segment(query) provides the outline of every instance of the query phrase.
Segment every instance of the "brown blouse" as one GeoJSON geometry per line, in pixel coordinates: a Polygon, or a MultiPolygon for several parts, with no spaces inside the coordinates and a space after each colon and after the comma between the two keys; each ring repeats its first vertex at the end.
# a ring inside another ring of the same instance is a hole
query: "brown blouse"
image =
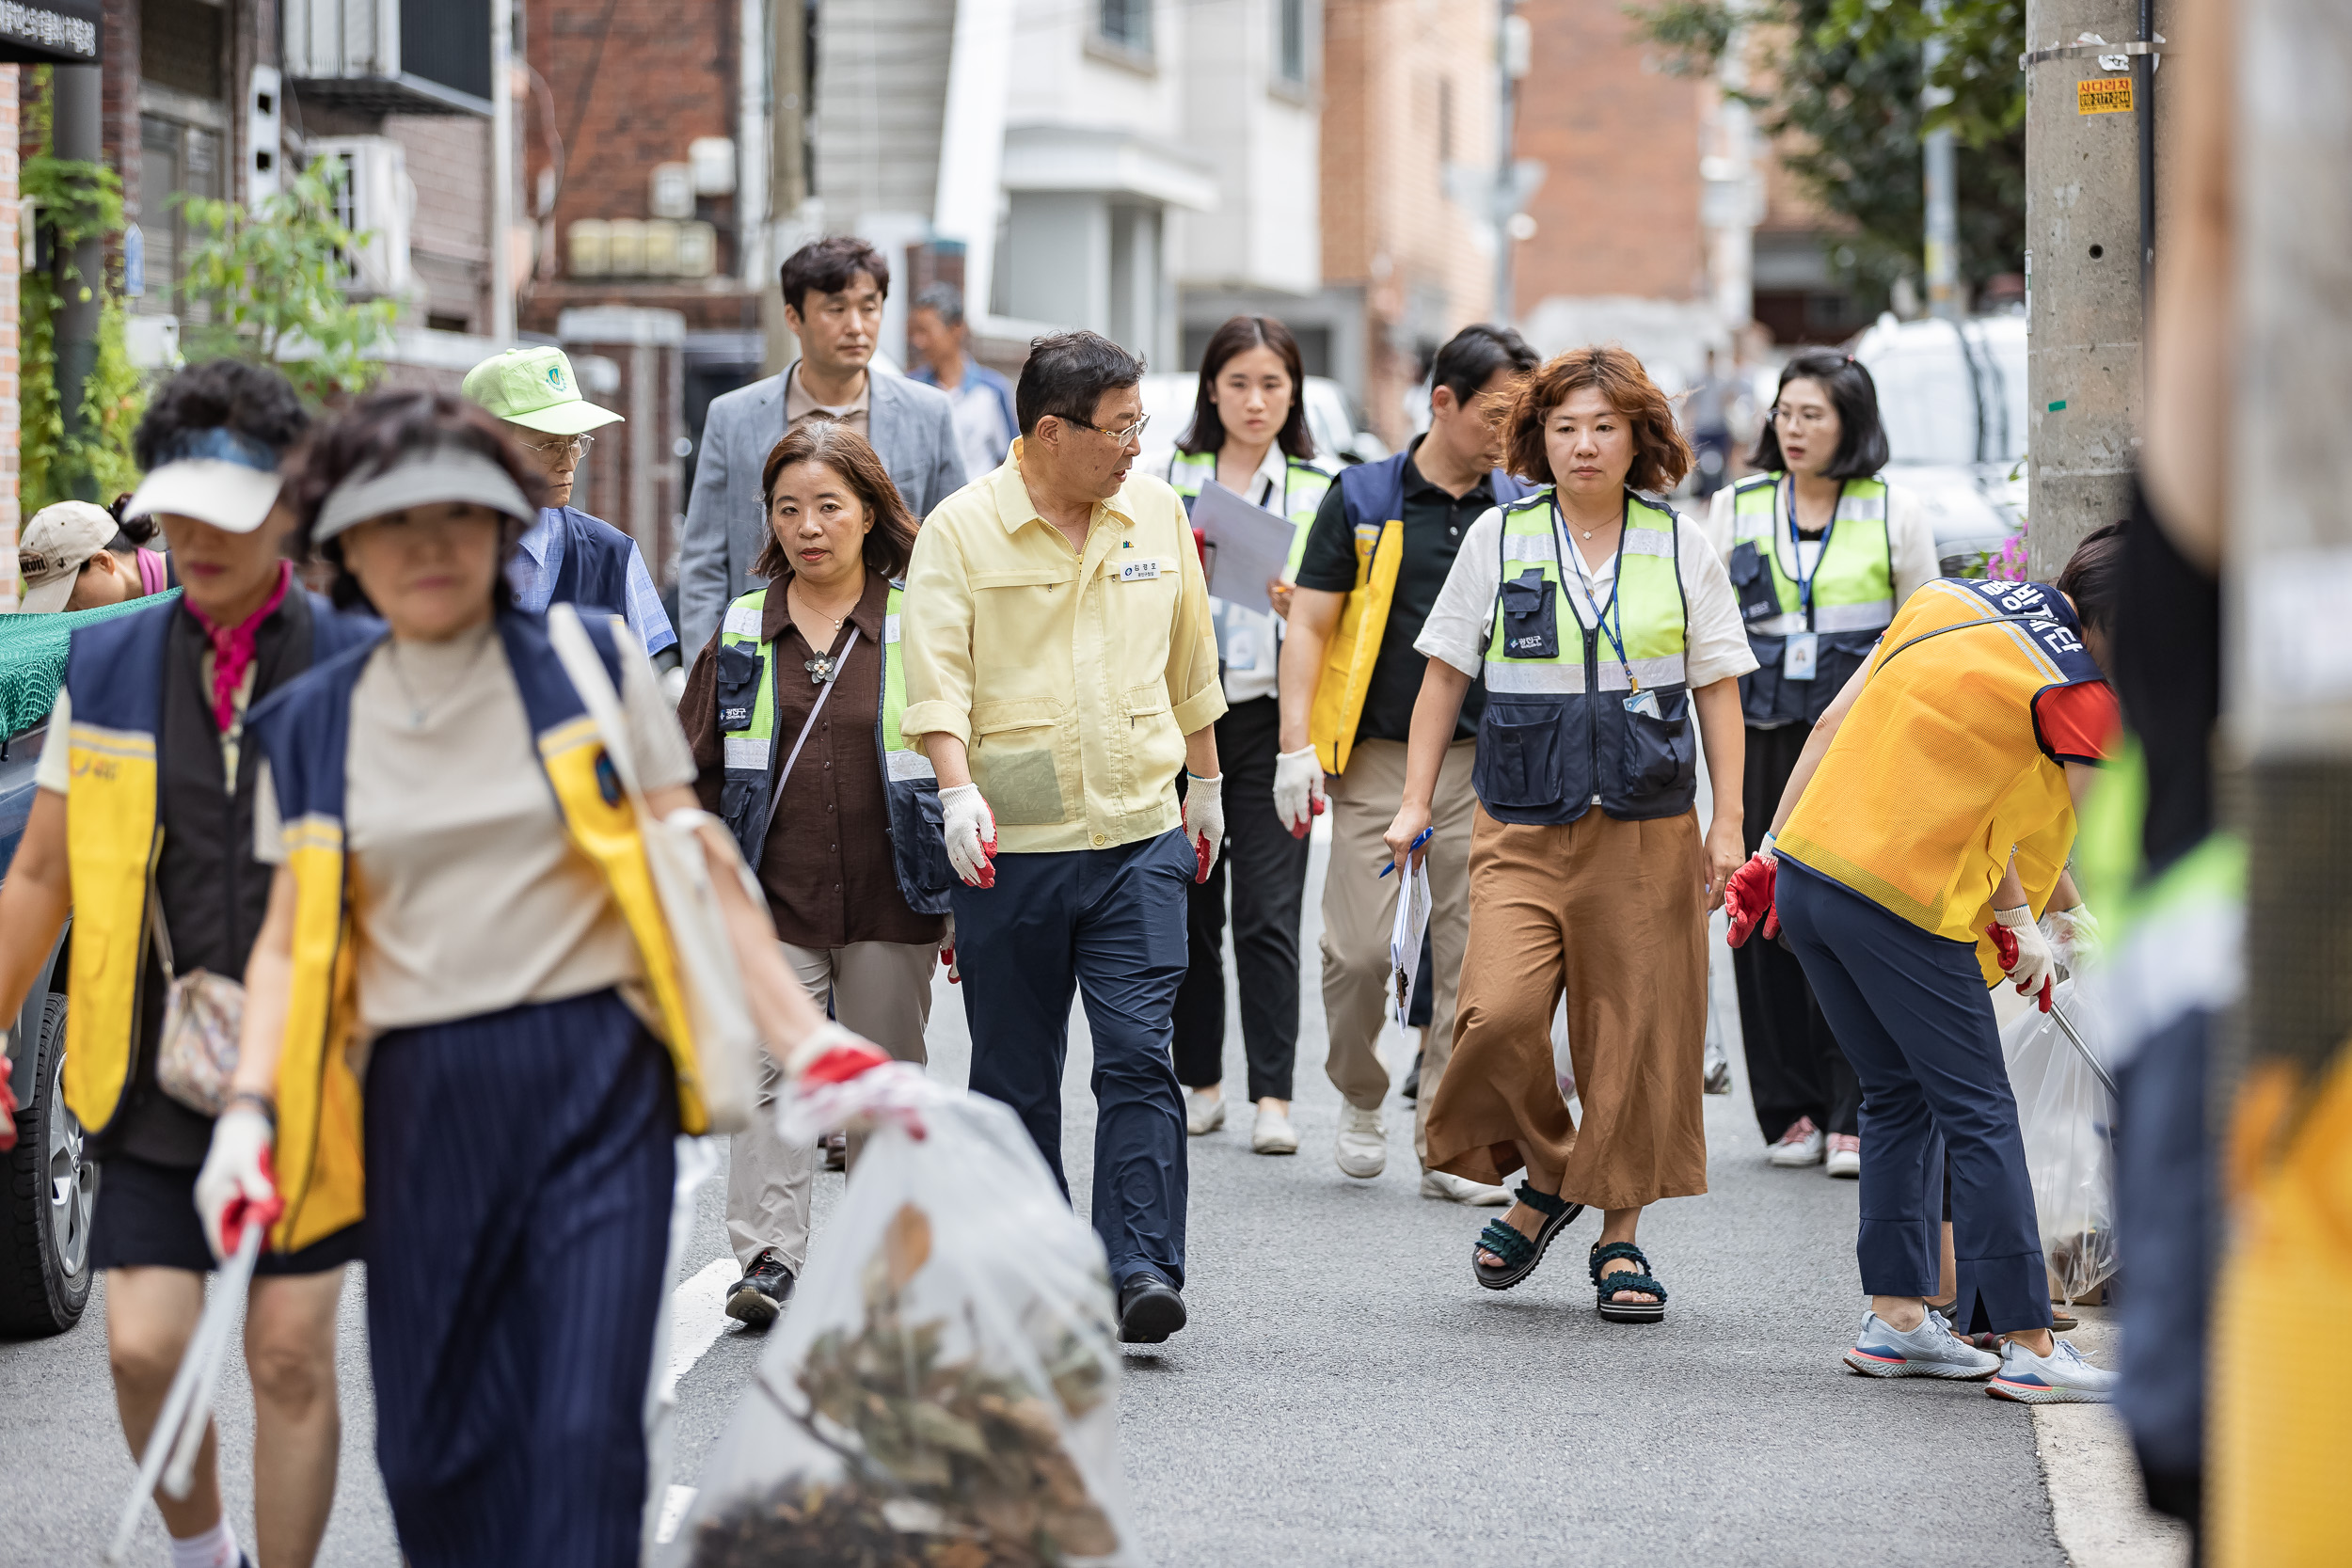
{"type": "MultiPolygon", "coordinates": [[[[869,570],[865,592],[829,652],[837,653],[853,625],[860,634],[836,677],[837,688],[820,714],[787,782],[756,868],[781,940],[798,947],[827,951],[864,942],[934,943],[944,932],[944,918],[912,911],[898,889],[892,858],[882,767],[877,740],[888,581],[869,570]]],[[[770,585],[761,631],[762,642],[774,641],[776,762],[781,767],[820,691],[803,667],[816,655],[790,617],[781,578],[770,585]]],[[[724,771],[716,704],[718,638],[711,640],[693,665],[677,714],[691,742],[697,771],[696,792],[706,810],[719,810],[724,771]]]]}

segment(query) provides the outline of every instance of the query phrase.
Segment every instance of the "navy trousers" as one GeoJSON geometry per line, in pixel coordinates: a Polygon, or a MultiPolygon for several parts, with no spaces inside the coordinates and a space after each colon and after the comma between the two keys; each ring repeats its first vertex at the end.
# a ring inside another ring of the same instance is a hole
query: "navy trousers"
{"type": "Polygon", "coordinates": [[[1182,1288],[1187,1194],[1186,1134],[1171,1049],[1174,998],[1187,970],[1187,900],[1198,859],[1180,830],[1106,850],[998,855],[994,887],[953,890],[958,958],[972,1043],[970,1090],[1003,1101],[1019,1116],[1068,1196],[1061,1156],[1061,1088],[1073,992],[1082,995],[1093,1044],[1092,1088],[1097,1104],[1091,1222],[1105,1249],[1115,1286],[1148,1271],[1182,1288]]]}
{"type": "Polygon", "coordinates": [[[1972,945],[1932,934],[1782,854],[1776,886],[1777,913],[1835,1036],[1860,1081],[1862,1156],[1858,1255],[1863,1289],[1873,1295],[1932,1296],[1938,1284],[1943,1183],[1947,1161],[1963,1330],[2007,1332],[2047,1327],[2051,1321],[2048,1281],[2020,1127],[1991,1002],[1972,945]]]}
{"type": "Polygon", "coordinates": [[[612,990],[382,1036],[372,1052],[366,1103],[368,1321],[380,1467],[404,1553],[414,1568],[508,1568],[518,1562],[564,1563],[568,1568],[635,1568],[647,1478],[643,1422],[656,1316],[661,1306],[674,1176],[675,1084],[666,1054],[612,990]]]}

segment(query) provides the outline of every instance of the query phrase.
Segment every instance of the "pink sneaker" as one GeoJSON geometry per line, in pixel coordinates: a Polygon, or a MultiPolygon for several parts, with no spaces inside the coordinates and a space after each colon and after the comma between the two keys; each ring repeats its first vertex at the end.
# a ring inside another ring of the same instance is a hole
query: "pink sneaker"
{"type": "Polygon", "coordinates": [[[1861,1142],[1857,1134],[1828,1134],[1826,1141],[1826,1174],[1833,1178],[1858,1179],[1861,1167],[1860,1154],[1861,1142]]]}
{"type": "Polygon", "coordinates": [[[1823,1160],[1824,1136],[1809,1117],[1802,1117],[1785,1132],[1781,1138],[1768,1149],[1768,1163],[1777,1167],[1797,1168],[1820,1164],[1823,1160]]]}

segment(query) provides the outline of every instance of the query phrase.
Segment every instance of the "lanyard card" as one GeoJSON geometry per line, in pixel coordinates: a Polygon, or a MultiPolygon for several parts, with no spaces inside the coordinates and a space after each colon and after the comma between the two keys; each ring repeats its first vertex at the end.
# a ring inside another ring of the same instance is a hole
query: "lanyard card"
{"type": "Polygon", "coordinates": [[[1652,719],[1661,719],[1662,715],[1655,690],[1644,689],[1628,696],[1623,701],[1623,706],[1629,713],[1652,719]]]}
{"type": "Polygon", "coordinates": [[[1818,656],[1818,635],[1808,631],[1789,635],[1785,641],[1782,673],[1783,680],[1807,682],[1816,678],[1818,656]]]}

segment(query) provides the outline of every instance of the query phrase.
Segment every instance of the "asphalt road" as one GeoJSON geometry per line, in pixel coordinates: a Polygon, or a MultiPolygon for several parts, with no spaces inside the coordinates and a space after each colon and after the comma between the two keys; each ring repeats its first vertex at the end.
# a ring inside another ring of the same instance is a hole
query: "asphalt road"
{"type": "MultiPolygon", "coordinates": [[[[1656,1562],[1804,1565],[1853,1561],[2022,1565],[2064,1563],[2028,1411],[1987,1399],[1979,1386],[1867,1382],[1838,1365],[1863,1307],[1852,1256],[1855,1185],[1767,1167],[1743,1090],[1707,1101],[1711,1193],[1653,1210],[1641,1239],[1674,1297],[1662,1325],[1599,1322],[1581,1262],[1598,1222],[1585,1215],[1531,1280],[1507,1294],[1480,1291],[1469,1276],[1470,1240],[1490,1214],[1418,1197],[1407,1105],[1391,1101],[1390,1169],[1370,1182],[1345,1178],[1330,1159],[1340,1101],[1323,1075],[1314,953],[1321,847],[1310,893],[1295,1158],[1252,1156],[1246,1115],[1191,1146],[1189,1328],[1166,1346],[1128,1356],[1121,1409],[1131,1513],[1144,1560],[1157,1564],[1656,1562]]],[[[81,1328],[56,1339],[0,1345],[0,1497],[9,1499],[0,1565],[95,1563],[135,1472],[115,1420],[103,1347],[102,1289],[81,1328]]],[[[387,1566],[399,1560],[372,1463],[372,1419],[357,1270],[345,1297],[343,1465],[322,1564],[387,1566]]],[[[675,1483],[691,1485],[763,1344],[729,1323],[680,1380],[675,1483]]],[[[240,1533],[249,1545],[251,1398],[233,1358],[219,1395],[226,1484],[240,1533]]],[[[1085,1201],[1092,1121],[1083,1019],[1075,1022],[1065,1095],[1073,1190],[1085,1201]]],[[[930,1032],[933,1073],[961,1083],[969,1057],[960,993],[941,982],[930,1032]]],[[[706,1186],[680,1279],[695,1277],[723,1252],[717,1180],[706,1186]]],[[[151,1510],[135,1563],[163,1560],[161,1527],[151,1510]]],[[[1724,975],[1719,999],[1739,1076],[1736,1022],[1724,975]]],[[[842,1192],[836,1175],[818,1183],[820,1226],[842,1192]]],[[[1238,1024],[1227,1056],[1239,1082],[1238,1024]]]]}

